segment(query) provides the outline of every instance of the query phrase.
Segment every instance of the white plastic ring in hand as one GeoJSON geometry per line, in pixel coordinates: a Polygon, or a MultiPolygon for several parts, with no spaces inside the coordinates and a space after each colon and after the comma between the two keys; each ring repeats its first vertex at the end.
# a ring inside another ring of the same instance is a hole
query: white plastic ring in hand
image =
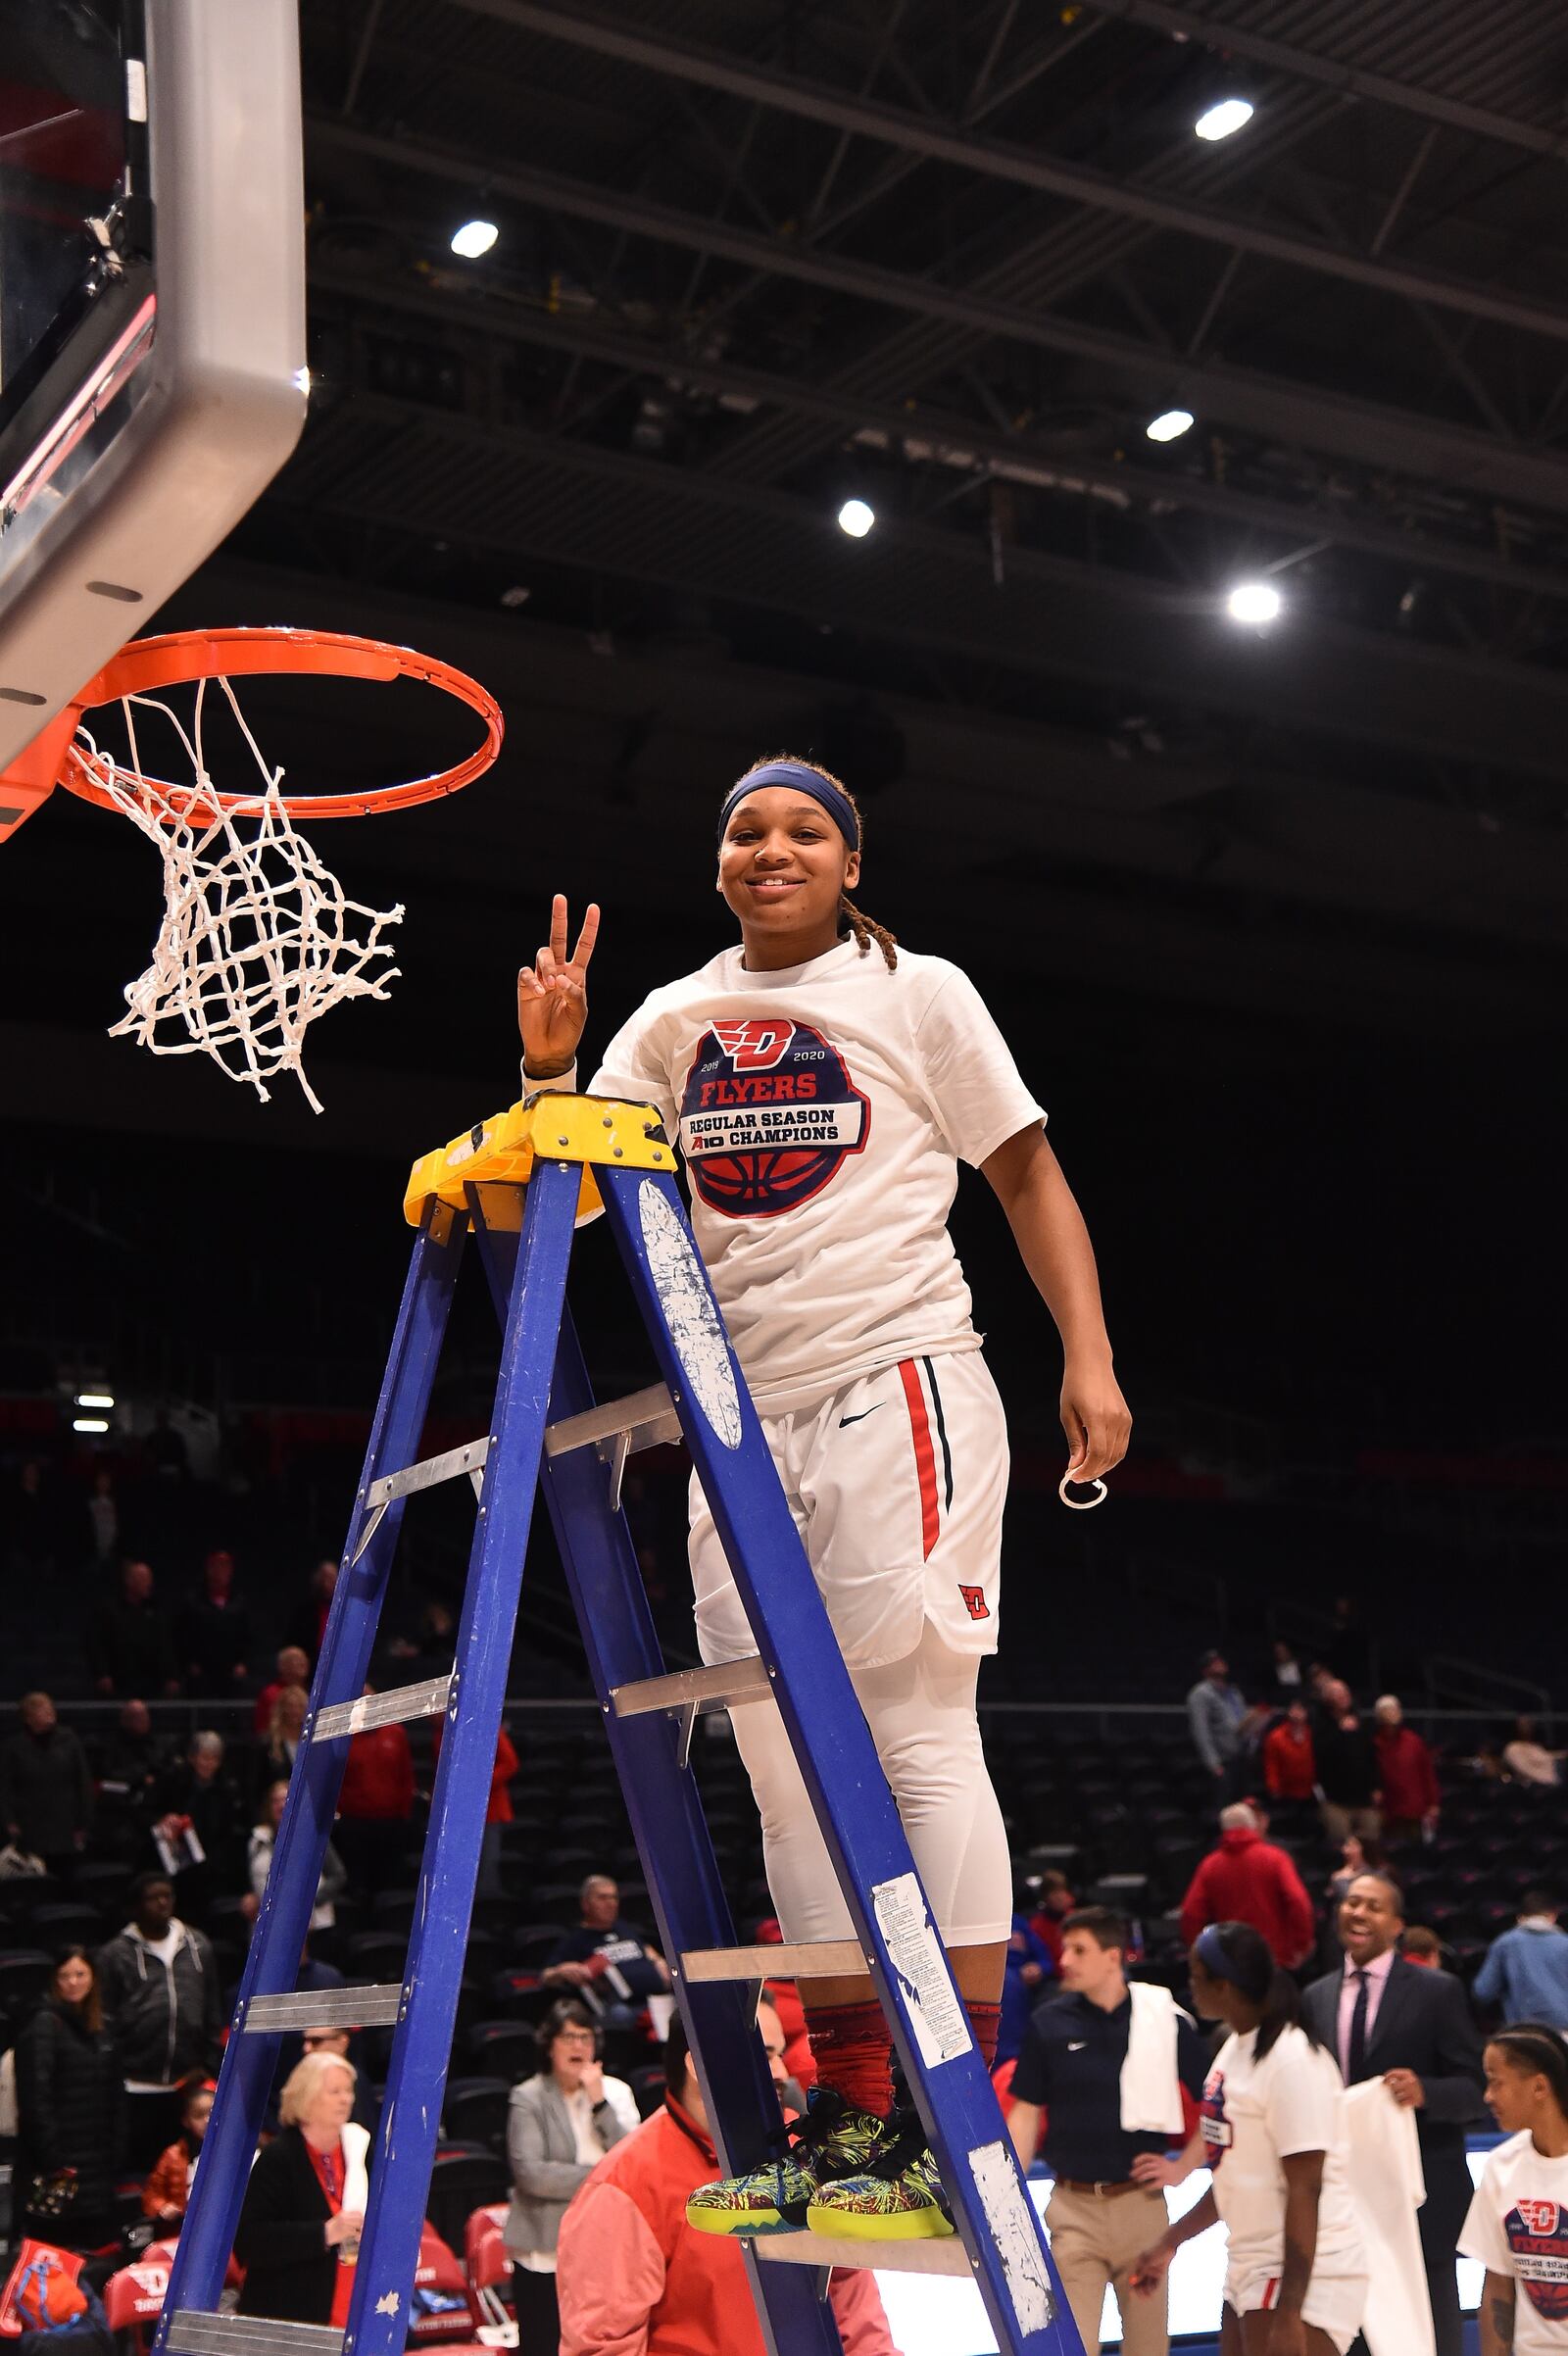
{"type": "Polygon", "coordinates": [[[1063,1504],[1072,1510],[1082,1511],[1093,1510],[1104,1501],[1108,1493],[1104,1482],[1097,1478],[1090,1484],[1097,1494],[1087,1498],[1076,1498],[1067,1495],[1071,1477],[1064,1474],[1058,1486],[1058,1495],[1063,1504]]]}

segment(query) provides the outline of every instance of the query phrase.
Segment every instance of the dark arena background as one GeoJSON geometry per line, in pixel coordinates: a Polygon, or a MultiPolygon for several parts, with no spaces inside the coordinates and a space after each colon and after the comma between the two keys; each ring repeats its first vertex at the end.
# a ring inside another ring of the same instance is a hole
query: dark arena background
{"type": "MultiPolygon", "coordinates": [[[[506,712],[501,761],[466,794],[372,822],[321,825],[320,848],[356,898],[406,905],[389,1000],[333,1011],[310,1043],[318,1117],[285,1078],[265,1106],[199,1058],[156,1060],[107,1034],[158,922],[158,863],[132,830],[61,794],[0,857],[0,1145],[8,1179],[0,1334],[0,1719],[43,1687],[104,1779],[129,1699],[146,1699],[172,1771],[192,1731],[220,1732],[233,1803],[201,1916],[231,1980],[245,1951],[246,1841],[269,1771],[253,1704],[342,1540],[408,1252],[401,1189],[413,1157],[518,1096],[514,974],[545,937],[552,892],[605,908],[590,988],[589,1058],[646,993],[726,945],[712,832],[721,792],[759,755],[788,748],[842,775],[867,818],[861,908],[972,974],[1009,1040],[1093,1230],[1135,1440],[1099,1514],[1060,1510],[1059,1349],[987,1187],[967,1174],[953,1222],[1013,1434],[1004,1651],[980,1689],[1020,1884],[1054,1867],[1133,1906],[1148,1967],[1182,1982],[1178,1906],[1215,1827],[1184,1704],[1211,1645],[1250,1703],[1277,1705],[1275,1644],[1346,1676],[1363,1712],[1391,1691],[1437,1752],[1443,1812],[1403,1859],[1409,1908],[1467,1980],[1532,1880],[1568,1880],[1568,1810],[1501,1767],[1521,1714],[1555,1750],[1563,1709],[1568,1435],[1562,1346],[1568,1041],[1568,22],[1556,0],[1108,0],[1096,4],[651,0],[611,13],[518,0],[303,0],[312,399],[303,440],[270,492],[148,628],[288,621],[413,643],[471,670],[506,712]],[[181,1632],[220,1549],[250,1618],[244,1677],[205,1687],[181,1632]],[[147,1562],[173,1641],[155,1690],[130,1690],[117,1645],[123,1556],[147,1562]],[[1193,123],[1231,98],[1253,110],[1233,136],[1195,138],[1193,123]],[[472,259],[452,238],[477,217],[500,233],[472,259]]],[[[549,1530],[533,1535],[507,1720],[520,1764],[466,2026],[598,1869],[647,1911],[549,1530]]],[[[418,692],[259,680],[245,704],[296,790],[383,782],[457,758],[464,725],[418,692]]],[[[411,1509],[390,1634],[405,1664],[435,1646],[461,1588],[470,1517],[450,1490],[411,1509]]],[[[692,1660],[683,1457],[667,1448],[638,1459],[627,1500],[670,1661],[692,1660]]],[[[602,1397],[654,1379],[603,1233],[580,1243],[572,1299],[602,1397]]],[[[82,1890],[54,1891],[90,1945],[119,1927],[150,1819],[100,1792],[82,1890]]],[[[770,1912],[740,1769],[722,1736],[700,1749],[738,1922],[770,1912]]],[[[483,1431],[496,1350],[481,1298],[443,1368],[427,1448],[483,1431]]],[[[19,2026],[54,1943],[0,1880],[0,2009],[19,2026]]],[[[336,1960],[394,1926],[397,1878],[339,1902],[336,1960]]],[[[1283,1827],[1318,1914],[1339,1854],[1310,1809],[1283,1827]]],[[[454,2141],[496,2143],[495,2102],[447,2122],[454,2141]]]]}

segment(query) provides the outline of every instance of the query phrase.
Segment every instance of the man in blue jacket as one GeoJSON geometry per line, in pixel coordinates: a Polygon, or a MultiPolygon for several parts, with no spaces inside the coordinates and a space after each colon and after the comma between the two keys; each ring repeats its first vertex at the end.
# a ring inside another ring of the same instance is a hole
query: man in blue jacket
{"type": "Polygon", "coordinates": [[[1568,1935],[1558,1927],[1558,1904],[1547,1891],[1537,1887],[1525,1892],[1515,1927],[1499,1936],[1489,1950],[1473,1985],[1477,2002],[1500,2007],[1502,2026],[1522,2020],[1544,2022],[1560,2031],[1568,2031],[1568,1935]]]}

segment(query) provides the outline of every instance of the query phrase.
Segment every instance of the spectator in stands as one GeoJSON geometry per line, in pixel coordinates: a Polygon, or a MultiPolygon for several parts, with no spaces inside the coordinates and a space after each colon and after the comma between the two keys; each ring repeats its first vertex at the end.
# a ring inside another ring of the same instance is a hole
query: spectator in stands
{"type": "Polygon", "coordinates": [[[1182,1939],[1190,1947],[1206,1923],[1229,1920],[1248,1923],[1262,1935],[1279,1964],[1293,1970],[1310,1955],[1315,1938],[1315,1918],[1311,1902],[1289,1852],[1262,1839],[1255,1811],[1243,1801],[1221,1810],[1219,1843],[1198,1866],[1182,1903],[1180,1917],[1182,1939]]]}
{"type": "Polygon", "coordinates": [[[639,1928],[619,1918],[619,1889],[612,1876],[589,1875],[580,1888],[580,1926],[564,1936],[552,1952],[542,1976],[547,1985],[572,1988],[588,1995],[606,2027],[630,2027],[650,1996],[668,1992],[671,1978],[663,1958],[639,1928]]]}
{"type": "Polygon", "coordinates": [[[155,1598],[153,1570],[144,1560],[132,1559],[122,1566],[119,1592],[100,1605],[88,1631],[88,1655],[97,1692],[104,1695],[156,1693],[171,1697],[179,1692],[174,1645],[166,1616],[155,1598]]]}
{"type": "Polygon", "coordinates": [[[1425,1925],[1406,1926],[1399,1939],[1397,1951],[1406,1961],[1419,1968],[1434,1970],[1444,1970],[1444,1945],[1438,1934],[1425,1925]]]}
{"type": "Polygon", "coordinates": [[[84,1512],[86,1533],[85,1549],[88,1568],[104,1574],[122,1551],[122,1529],[113,1471],[106,1464],[94,1467],[84,1512]]]}
{"type": "Polygon", "coordinates": [[[37,1690],[24,1695],[18,1708],[22,1726],[0,1745],[0,1815],[9,1841],[41,1859],[51,1873],[67,1877],[86,1842],[92,1816],[92,1780],[79,1738],[59,1724],[51,1695],[37,1690]]]}
{"type": "Polygon", "coordinates": [[[1303,1993],[1303,2018],[1337,2058],[1348,2086],[1381,2076],[1394,2102],[1414,2110],[1427,2196],[1417,2216],[1436,2336],[1436,2356],[1461,2356],[1462,2344],[1454,2249],[1472,2193],[1465,2145],[1466,2128],[1479,2120],[1482,2082],[1481,2049],[1462,1984],[1447,1973],[1421,1970],[1397,1955],[1403,1926],[1403,1894],[1388,1875],[1367,1872],[1353,1880],[1339,1912],[1343,1968],[1313,1982],[1303,1993]]]}
{"type": "Polygon", "coordinates": [[[1331,1677],[1323,1683],[1317,1721],[1313,1731],[1324,1833],[1331,1842],[1342,1843],[1349,1833],[1375,1838],[1381,1835],[1377,1759],[1372,1735],[1355,1709],[1349,1687],[1341,1678],[1331,1677]]]}
{"type": "Polygon", "coordinates": [[[1395,1694],[1383,1694],[1375,1703],[1376,1732],[1374,1742],[1377,1780],[1383,1809],[1383,1836],[1390,1843],[1409,1840],[1436,1829],[1441,1813],[1441,1796],[1434,1755],[1424,1739],[1403,1721],[1402,1704],[1395,1694]]]}
{"type": "Polygon", "coordinates": [[[154,1733],[147,1703],[132,1697],[121,1706],[115,1731],[106,1742],[97,1789],[97,1837],[127,1861],[141,1853],[158,1784],[168,1764],[168,1745],[154,1733]]]}
{"type": "Polygon", "coordinates": [[[1478,2003],[1498,2006],[1504,2027],[1520,2021],[1544,2022],[1560,2033],[1568,2031],[1568,1937],[1559,1926],[1557,1901],[1539,1886],[1525,1892],[1516,1924],[1494,1941],[1474,1980],[1473,1992],[1478,2003]]]}
{"type": "Polygon", "coordinates": [[[1276,1707],[1286,1710],[1293,1701],[1305,1698],[1306,1683],[1302,1665],[1294,1647],[1286,1639],[1274,1640],[1271,1651],[1271,1670],[1276,1707]]]}
{"type": "Polygon", "coordinates": [[[183,1760],[171,1767],[160,1781],[154,1800],[153,1842],[163,1869],[175,1877],[176,1900],[183,1914],[199,1921],[215,1897],[239,1887],[245,1811],[239,1789],[224,1769],[225,1750],[221,1737],[210,1729],[192,1735],[183,1760]]]}
{"type": "MultiPolygon", "coordinates": [[[[665,2103],[598,2165],[566,2210],[559,2234],[557,2284],[561,2317],[560,2356],[763,2356],[763,2342],[740,2248],[722,2232],[689,2230],[689,2203],[700,2189],[720,2180],[705,2105],[677,2015],[665,2048],[665,2103]]],[[[829,2291],[845,2356],[896,2356],[871,2271],[859,2269],[833,2275],[829,2291]]],[[[764,2000],[757,2018],[776,2086],[783,2077],[783,2033],[773,2009],[764,2000]]]]}
{"type": "Polygon", "coordinates": [[[1249,1708],[1239,1689],[1230,1682],[1228,1662],[1221,1651],[1212,1648],[1201,1657],[1200,1677],[1187,1695],[1187,1711],[1193,1742],[1203,1765],[1214,1780],[1220,1803],[1237,1796],[1247,1764],[1249,1708]]]}
{"type": "MultiPolygon", "coordinates": [[[[392,1724],[361,1731],[350,1741],[339,1798],[336,1842],[353,1881],[366,1894],[374,1895],[394,1882],[409,1841],[416,1790],[412,1752],[404,1725],[392,1724]]],[[[376,1689],[367,1682],[366,1694],[376,1689]]]]}
{"type": "Polygon", "coordinates": [[[346,2325],[368,2197],[368,2135],[351,2121],[357,2079],[353,2066],[339,2056],[317,2054],[302,2060],[289,2075],[279,2098],[280,2133],[260,2150],[249,2173],[233,2252],[246,2274],[237,2304],[240,2315],[343,2329],[346,2325]]]}
{"type": "MultiPolygon", "coordinates": [[[[509,1786],[520,1769],[517,1755],[504,1725],[498,1732],[475,1893],[490,1898],[504,1895],[501,1878],[501,1825],[514,1821],[509,1786]]],[[[436,1718],[433,1734],[433,1750],[438,1761],[445,1720],[436,1718]]]]}
{"type": "Polygon", "coordinates": [[[513,2187],[504,2239],[512,2264],[520,2347],[554,2348],[561,2336],[556,2292],[556,2253],[560,2223],[569,2201],[603,2156],[639,2125],[639,2113],[629,2085],[603,2072],[601,2035],[587,2007],[573,1998],[559,1999],[535,2032],[546,2067],[511,2090],[507,2142],[513,2187]]]}
{"type": "Polygon", "coordinates": [[[111,2021],[126,2096],[126,2160],[135,2171],[143,2172],[178,2133],[183,2082],[189,2075],[216,2071],[224,2013],[216,1956],[204,1934],[175,1917],[173,1883],[166,1872],[141,1873],[131,1886],[131,1921],[98,1953],[97,1968],[102,2004],[111,2021]]]}
{"type": "Polygon", "coordinates": [[[182,1483],[189,1475],[188,1451],[183,1438],[172,1425],[169,1406],[166,1402],[155,1410],[153,1426],[142,1442],[142,1456],[147,1468],[160,1480],[182,1483]]]}
{"type": "Polygon", "coordinates": [[[295,1611],[289,1623],[287,1633],[290,1644],[307,1653],[313,1666],[318,1655],[339,1574],[339,1564],[334,1558],[321,1558],[316,1565],[310,1577],[306,1595],[295,1611]]]}
{"type": "Polygon", "coordinates": [[[1566,1753],[1550,1750],[1540,1742],[1536,1720],[1526,1714],[1516,1720],[1512,1737],[1503,1748],[1501,1755],[1502,1766],[1517,1782],[1544,1787],[1556,1787],[1560,1781],[1559,1767],[1566,1753]]]}
{"type": "Polygon", "coordinates": [[[177,2233],[188,2205],[190,2187],[212,2111],[215,2087],[211,2079],[193,2078],[182,2088],[180,2135],[159,2156],[142,2186],[142,2213],[167,2233],[177,2233]]]}
{"type": "Polygon", "coordinates": [[[1187,2142],[1183,2091],[1196,2112],[1208,2063],[1197,2026],[1161,1987],[1130,1988],[1124,1972],[1130,1932],[1124,1919],[1102,1906],[1072,1912],[1063,1926],[1060,1994],[1051,1993],[1036,2007],[1012,2080],[1008,2128],[1021,2162],[1027,2169],[1045,2125],[1044,2154],[1054,2180],[1048,2217],[1054,2254],[1084,2346],[1096,2349],[1105,2288],[1114,2289],[1124,2328],[1123,2356],[1166,2356],[1169,2344],[1164,2301],[1134,2299],[1127,2282],[1130,2266],[1166,2224],[1161,2185],[1182,2181],[1200,2160],[1195,2144],[1178,2165],[1165,2166],[1166,2151],[1187,2142]],[[1139,2056],[1133,2054],[1134,2019],[1140,2021],[1139,2056]],[[1129,2115],[1148,2124],[1127,2128],[1129,2115]]]}
{"type": "Polygon", "coordinates": [[[263,1791],[278,1780],[287,1782],[292,1773],[309,1705],[309,1697],[305,1686],[296,1684],[279,1687],[273,1698],[256,1769],[263,1791]]]}
{"type": "Polygon", "coordinates": [[[234,1567],[232,1555],[219,1548],[208,1554],[203,1567],[201,1594],[187,1601],[181,1624],[181,1650],[188,1690],[194,1696],[228,1696],[248,1681],[251,1646],[250,1614],[233,1593],[234,1567]]]}
{"type": "MultiPolygon", "coordinates": [[[[286,1781],[278,1781],[268,1787],[264,1818],[251,1831],[248,1849],[248,1868],[252,1901],[247,1911],[253,1921],[269,1881],[275,1841],[289,1789],[286,1781]]],[[[346,1891],[348,1876],[344,1863],[330,1840],[326,1843],[310,1924],[312,1934],[333,1931],[336,1923],[336,1904],[346,1891]]]]}
{"type": "MultiPolygon", "coordinates": [[[[1351,1883],[1365,1871],[1381,1872],[1387,1863],[1382,1841],[1370,1836],[1364,1838],[1348,1833],[1341,1845],[1342,1866],[1331,1878],[1326,1890],[1326,1904],[1332,1918],[1331,1929],[1337,1926],[1338,1912],[1351,1883]]],[[[1336,1928],[1336,1957],[1339,1952],[1336,1928]]]]}
{"type": "Polygon", "coordinates": [[[1013,1915],[1005,1959],[995,2066],[1015,2058],[1022,2047],[1032,2012],[1046,1984],[1054,1977],[1055,1965],[1049,1949],[1033,1929],[1026,1913],[1018,1909],[1013,1915]]]}
{"type": "Polygon", "coordinates": [[[1262,1762],[1265,1788],[1270,1799],[1297,1804],[1308,1802],[1316,1795],[1316,1766],[1309,1716],[1305,1701],[1298,1697],[1289,1702],[1284,1719],[1266,1735],[1262,1747],[1262,1762]]]}
{"type": "Polygon", "coordinates": [[[85,1948],[69,1946],[57,1962],[43,2002],[21,2032],[16,2048],[18,2148],[12,2176],[23,2233],[59,2246],[90,2251],[115,2238],[115,2173],[122,2142],[124,2098],[113,2040],[105,2024],[99,1982],[85,1948]]]}
{"type": "Polygon", "coordinates": [[[1054,1967],[1059,1968],[1064,1924],[1066,1917],[1076,1910],[1077,1901],[1065,1874],[1058,1869],[1049,1869],[1041,1875],[1039,1900],[1029,1925],[1050,1953],[1054,1967]]]}
{"type": "Polygon", "coordinates": [[[310,1656],[299,1646],[287,1644],[276,1653],[274,1674],[258,1693],[253,1712],[252,1726],[255,1736],[264,1737],[269,1733],[272,1710],[281,1690],[287,1685],[308,1688],[312,1666],[310,1656]]]}
{"type": "MultiPolygon", "coordinates": [[[[357,2049],[360,2039],[360,2032],[347,2026],[331,2025],[307,2029],[300,2034],[301,2058],[314,2054],[341,2057],[355,2065],[357,2072],[355,2102],[351,2117],[373,2137],[377,2127],[378,2105],[357,2049]]],[[[341,1975],[334,1975],[341,1985],[341,1975]]]]}

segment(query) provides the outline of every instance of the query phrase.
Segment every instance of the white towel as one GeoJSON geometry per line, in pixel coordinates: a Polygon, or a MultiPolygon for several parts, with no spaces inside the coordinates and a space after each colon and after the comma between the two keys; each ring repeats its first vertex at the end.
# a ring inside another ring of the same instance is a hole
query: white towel
{"type": "Polygon", "coordinates": [[[1120,2076],[1120,2122],[1123,2132],[1162,2134],[1174,2139],[1186,2133],[1177,2067],[1178,2019],[1185,2018],[1168,1988],[1154,1983],[1129,1983],[1131,2017],[1127,2054],[1120,2076]]]}
{"type": "Polygon", "coordinates": [[[1435,2356],[1435,2338],[1416,2213],[1426,2196],[1414,2109],[1396,2104],[1382,2078],[1362,2082],[1347,2090],[1345,2105],[1349,2184],[1366,2252],[1370,2278],[1362,2329],[1371,2356],[1435,2356]]]}
{"type": "Polygon", "coordinates": [[[343,2210],[364,2213],[368,2205],[368,2155],[370,2138],[368,2130],[354,2122],[348,2122],[341,2131],[341,2145],[345,2160],[344,2186],[341,2205],[343,2210]]]}

